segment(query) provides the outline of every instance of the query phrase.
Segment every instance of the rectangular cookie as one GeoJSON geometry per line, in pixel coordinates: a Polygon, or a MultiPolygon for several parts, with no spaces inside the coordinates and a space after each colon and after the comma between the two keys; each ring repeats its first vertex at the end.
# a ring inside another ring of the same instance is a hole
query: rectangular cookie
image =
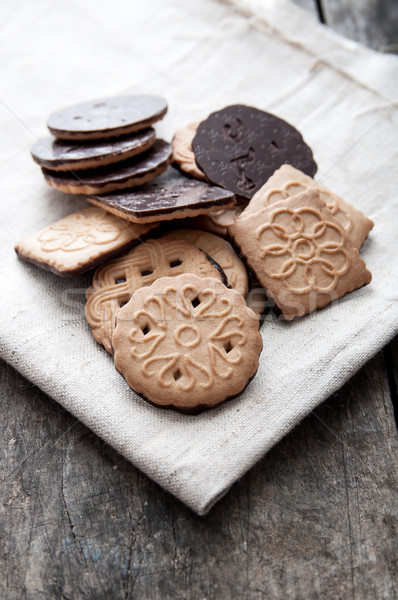
{"type": "Polygon", "coordinates": [[[371,281],[371,275],[353,243],[339,222],[332,214],[314,189],[283,200],[254,212],[238,218],[234,224],[229,227],[229,231],[262,285],[273,299],[286,321],[309,313],[318,308],[322,307],[371,281]]]}
{"type": "Polygon", "coordinates": [[[29,236],[15,246],[15,250],[19,258],[32,263],[39,267],[61,276],[66,277],[77,275],[92,268],[132,247],[136,243],[141,242],[141,237],[161,224],[155,223],[142,225],[128,222],[107,212],[100,208],[90,206],[67,216],[57,221],[38,232],[29,236]]]}
{"type": "Polygon", "coordinates": [[[298,169],[286,164],[279,168],[257,192],[253,197],[241,215],[245,216],[251,214],[269,205],[299,193],[312,189],[318,192],[321,198],[349,236],[355,247],[360,248],[375,224],[361,212],[342,198],[327,188],[319,184],[313,179],[298,169]]]}
{"type": "Polygon", "coordinates": [[[237,202],[233,193],[220,187],[183,176],[174,169],[171,168],[153,182],[135,189],[118,193],[87,197],[88,202],[122,218],[139,223],[148,223],[156,221],[167,221],[202,215],[214,210],[230,208],[237,202]]]}

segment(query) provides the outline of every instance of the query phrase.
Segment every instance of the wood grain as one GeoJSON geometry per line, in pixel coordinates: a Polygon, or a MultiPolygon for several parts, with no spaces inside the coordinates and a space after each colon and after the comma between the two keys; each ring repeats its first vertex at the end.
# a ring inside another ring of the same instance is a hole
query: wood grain
{"type": "MultiPolygon", "coordinates": [[[[203,518],[199,518],[150,480],[6,364],[0,361],[0,535],[0,597],[9,600],[85,599],[180,600],[228,599],[325,600],[388,600],[397,598],[397,528],[398,446],[392,402],[397,400],[398,370],[398,338],[353,376],[346,386],[304,420],[261,461],[203,518]]],[[[371,0],[362,3],[338,0],[322,4],[328,21],[340,31],[377,47],[395,40],[387,21],[394,22],[396,7],[389,3],[389,17],[383,11],[388,3],[371,0]]],[[[313,0],[296,0],[301,5],[315,12],[313,0]]]]}
{"type": "Polygon", "coordinates": [[[389,0],[336,0],[332,1],[320,0],[326,23],[345,36],[365,44],[372,48],[385,52],[398,53],[398,2],[389,0]]]}
{"type": "Polygon", "coordinates": [[[397,516],[398,446],[382,352],[359,372],[341,391],[315,411],[268,454],[205,518],[199,518],[152,482],[98,438],[4,363],[1,367],[1,407],[2,451],[0,529],[2,533],[3,576],[0,580],[0,597],[12,600],[22,598],[132,598],[153,599],[240,598],[254,600],[262,598],[346,598],[375,600],[396,597],[397,516]]]}

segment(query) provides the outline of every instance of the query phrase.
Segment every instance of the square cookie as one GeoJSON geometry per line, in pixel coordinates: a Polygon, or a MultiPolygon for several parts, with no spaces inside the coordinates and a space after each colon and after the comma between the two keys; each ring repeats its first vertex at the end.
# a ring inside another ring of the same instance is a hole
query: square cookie
{"type": "Polygon", "coordinates": [[[320,197],[349,236],[355,247],[359,249],[375,224],[361,212],[342,198],[317,182],[306,174],[290,165],[286,164],[279,168],[260,189],[253,197],[243,212],[242,217],[251,214],[269,205],[310,189],[317,191],[320,197]]]}
{"type": "Polygon", "coordinates": [[[314,189],[278,202],[249,215],[242,216],[230,227],[229,231],[262,285],[273,299],[286,321],[298,316],[302,316],[322,307],[371,281],[371,273],[367,270],[364,262],[340,223],[332,214],[314,189]]]}
{"type": "Polygon", "coordinates": [[[40,231],[26,238],[14,247],[18,257],[63,277],[73,276],[84,272],[121,253],[141,241],[141,238],[160,224],[154,223],[143,225],[127,222],[97,207],[86,207],[57,221],[40,231]]]}

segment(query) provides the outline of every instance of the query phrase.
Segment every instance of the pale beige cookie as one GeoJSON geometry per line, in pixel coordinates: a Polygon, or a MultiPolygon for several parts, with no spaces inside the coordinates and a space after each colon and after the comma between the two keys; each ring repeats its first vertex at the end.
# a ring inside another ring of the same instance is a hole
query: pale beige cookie
{"type": "Polygon", "coordinates": [[[241,393],[258,369],[258,358],[262,348],[262,339],[258,332],[258,319],[247,306],[241,294],[224,286],[220,281],[210,278],[201,278],[187,273],[174,278],[161,278],[149,287],[143,288],[134,293],[130,302],[119,311],[113,341],[115,366],[133,390],[155,405],[165,408],[174,408],[182,412],[195,413],[217,406],[224,401],[241,393]]]}
{"type": "Polygon", "coordinates": [[[370,282],[371,275],[352,242],[337,219],[332,214],[315,190],[310,190],[273,204],[245,217],[241,217],[230,228],[230,232],[262,285],[273,299],[286,320],[309,313],[370,282]]]}
{"type": "Polygon", "coordinates": [[[96,207],[86,207],[57,221],[40,231],[26,238],[15,246],[15,250],[19,258],[32,263],[44,269],[64,277],[76,275],[88,270],[126,250],[136,243],[151,230],[159,226],[159,223],[143,224],[129,223],[96,207]]]}
{"type": "Polygon", "coordinates": [[[203,252],[188,242],[181,240],[149,240],[135,248],[127,254],[114,260],[108,262],[95,272],[92,285],[87,291],[87,301],[85,311],[86,319],[91,326],[94,338],[105,347],[108,352],[112,354],[111,340],[115,322],[115,317],[120,307],[126,303],[137,289],[151,284],[160,277],[179,275],[183,273],[194,273],[202,277],[212,277],[219,280],[223,279],[223,274],[207,257],[203,252]]]}
{"type": "Polygon", "coordinates": [[[203,251],[220,265],[226,276],[228,285],[245,296],[248,289],[248,277],[246,269],[244,265],[235,252],[230,243],[220,237],[205,231],[190,229],[179,229],[162,236],[161,240],[180,239],[185,240],[193,244],[203,251]]]}
{"type": "Polygon", "coordinates": [[[207,180],[202,170],[197,166],[192,148],[192,139],[194,138],[199,122],[194,122],[178,130],[175,134],[172,140],[172,160],[174,164],[178,166],[181,170],[195,178],[205,181],[207,180]]]}
{"type": "Polygon", "coordinates": [[[269,205],[310,189],[317,191],[320,197],[326,204],[329,209],[348,235],[355,246],[359,249],[374,225],[373,221],[364,216],[363,213],[327,188],[317,183],[310,177],[301,171],[289,165],[284,165],[275,172],[253,197],[241,215],[245,216],[251,214],[269,205]]]}
{"type": "Polygon", "coordinates": [[[192,218],[189,222],[190,227],[198,228],[223,237],[227,237],[228,233],[228,227],[233,224],[242,212],[244,207],[241,205],[236,205],[231,208],[218,210],[209,212],[207,214],[192,218]]]}

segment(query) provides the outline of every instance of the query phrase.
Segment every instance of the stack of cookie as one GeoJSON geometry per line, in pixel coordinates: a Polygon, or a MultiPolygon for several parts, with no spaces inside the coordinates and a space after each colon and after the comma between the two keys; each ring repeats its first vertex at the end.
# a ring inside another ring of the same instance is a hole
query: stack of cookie
{"type": "Polygon", "coordinates": [[[100,265],[87,292],[86,317],[96,341],[114,357],[115,366],[133,390],[155,405],[194,414],[240,394],[257,371],[262,342],[258,329],[264,309],[271,304],[286,321],[309,313],[370,282],[371,276],[358,252],[373,225],[360,211],[312,179],[317,169],[311,150],[296,129],[278,117],[251,107],[232,105],[178,131],[170,145],[156,138],[149,125],[164,115],[167,106],[159,97],[141,101],[121,99],[97,101],[55,113],[47,122],[52,133],[63,140],[51,140],[51,153],[34,147],[33,156],[42,166],[47,181],[62,191],[84,191],[90,205],[20,242],[15,248],[19,257],[62,276],[76,275],[100,265]],[[178,170],[166,166],[172,160],[178,170]]]}
{"type": "Polygon", "coordinates": [[[33,159],[41,166],[46,182],[51,186],[63,192],[74,194],[90,194],[105,193],[140,185],[150,181],[167,169],[171,156],[171,146],[163,140],[156,138],[156,133],[152,125],[167,113],[167,103],[162,97],[141,95],[109,98],[88,102],[63,109],[52,114],[47,121],[47,125],[52,135],[37,142],[32,149],[33,159]]]}

